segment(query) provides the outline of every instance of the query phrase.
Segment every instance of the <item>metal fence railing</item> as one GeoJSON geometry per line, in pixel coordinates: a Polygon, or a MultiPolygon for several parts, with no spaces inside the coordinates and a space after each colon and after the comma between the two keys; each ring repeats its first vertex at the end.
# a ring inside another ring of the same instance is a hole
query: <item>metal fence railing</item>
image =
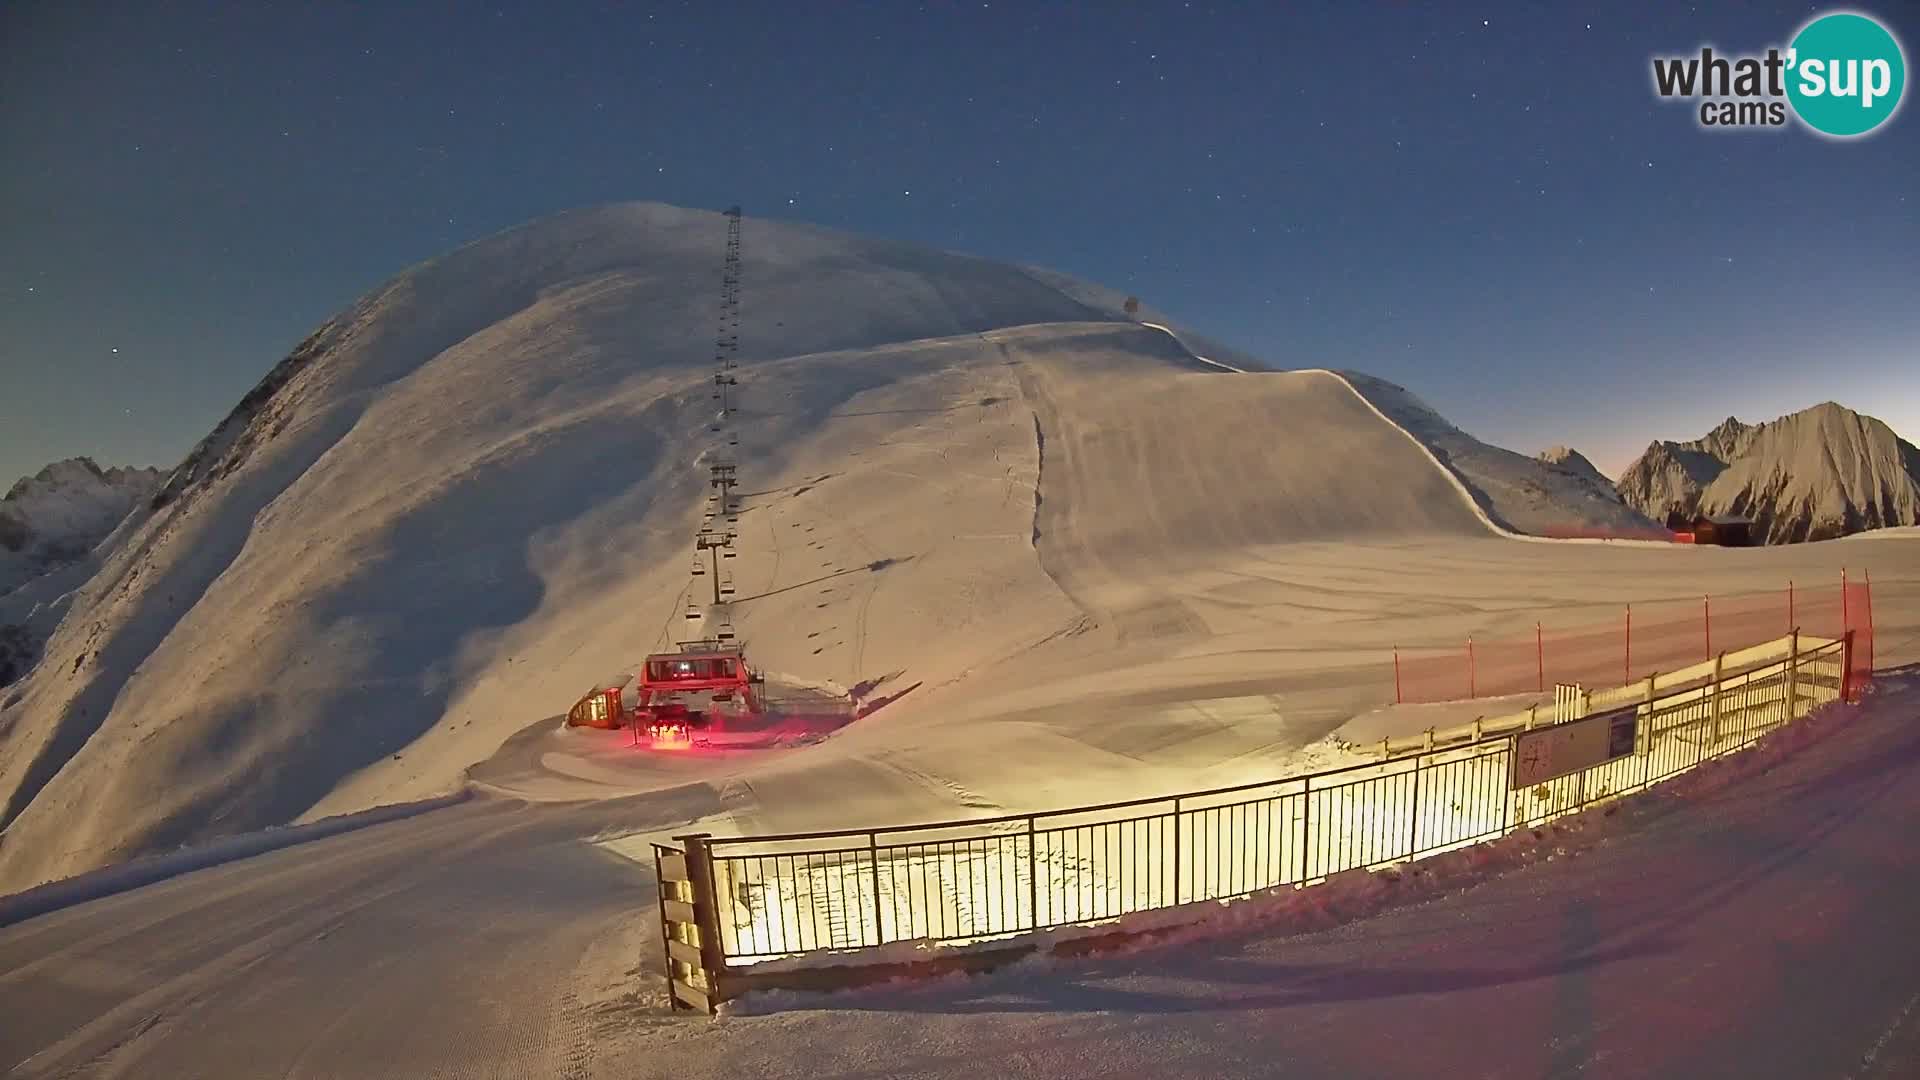
{"type": "Polygon", "coordinates": [[[1850,636],[1809,646],[1795,636],[1783,660],[1594,716],[1631,735],[1594,764],[1556,773],[1538,783],[1520,782],[1541,766],[1540,749],[1580,720],[1419,754],[1265,783],[1042,813],[891,828],[738,838],[684,837],[685,850],[659,847],[658,856],[682,872],[678,923],[663,910],[668,937],[682,943],[668,958],[669,974],[723,999],[727,974],[770,959],[827,951],[872,949],[898,942],[941,944],[972,943],[1315,882],[1347,870],[1385,866],[1496,838],[1658,782],[1749,744],[1773,729],[1847,693],[1850,636]],[[704,901],[707,930],[687,931],[704,901]]]}

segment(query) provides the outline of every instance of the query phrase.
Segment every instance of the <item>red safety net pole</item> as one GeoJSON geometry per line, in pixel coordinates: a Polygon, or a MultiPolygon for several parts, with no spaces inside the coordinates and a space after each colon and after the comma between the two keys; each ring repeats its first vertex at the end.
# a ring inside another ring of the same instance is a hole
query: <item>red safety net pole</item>
{"type": "Polygon", "coordinates": [[[1394,676],[1396,696],[1396,705],[1403,702],[1400,658],[1396,644],[1393,651],[1394,676]]]}
{"type": "Polygon", "coordinates": [[[1854,638],[1851,630],[1845,630],[1842,636],[1843,663],[1840,684],[1840,701],[1848,703],[1855,702],[1852,685],[1854,646],[1854,638]]]}
{"type": "Polygon", "coordinates": [[[1871,580],[1869,571],[1863,570],[1865,582],[1864,600],[1867,635],[1866,668],[1870,680],[1874,669],[1873,653],[1874,633],[1871,594],[1871,580]]]}
{"type": "Polygon", "coordinates": [[[1537,692],[1544,692],[1544,664],[1543,637],[1541,623],[1536,621],[1537,692]]]}
{"type": "Polygon", "coordinates": [[[1794,583],[1790,578],[1788,593],[1788,632],[1791,633],[1796,628],[1795,615],[1794,583]]]}
{"type": "Polygon", "coordinates": [[[1710,659],[1713,655],[1711,632],[1711,621],[1710,594],[1703,595],[1703,608],[1706,651],[1705,656],[1710,659]]]}

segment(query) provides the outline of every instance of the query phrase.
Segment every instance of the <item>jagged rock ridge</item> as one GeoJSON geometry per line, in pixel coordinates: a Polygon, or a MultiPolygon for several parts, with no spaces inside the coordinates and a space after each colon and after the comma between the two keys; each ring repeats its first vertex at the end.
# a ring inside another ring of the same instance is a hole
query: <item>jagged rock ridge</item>
{"type": "Polygon", "coordinates": [[[79,558],[111,533],[132,507],[158,487],[163,473],[153,468],[102,468],[88,457],[79,457],[52,463],[33,475],[19,479],[0,500],[0,595],[13,591],[27,580],[79,558]]]}
{"type": "Polygon", "coordinates": [[[0,500],[0,598],[8,601],[0,606],[0,687],[16,681],[35,660],[40,635],[27,625],[30,604],[24,587],[82,562],[127,516],[129,512],[157,488],[164,473],[154,468],[102,467],[88,457],[78,457],[56,462],[16,482],[0,500]]]}
{"type": "Polygon", "coordinates": [[[1920,523],[1920,451],[1877,420],[1829,402],[1764,423],[1746,424],[1731,416],[1701,439],[1685,442],[1657,441],[1622,475],[1616,487],[1627,502],[1655,520],[1702,513],[1753,518],[1756,535],[1769,543],[1789,543],[1832,538],[1874,528],[1920,523]]]}

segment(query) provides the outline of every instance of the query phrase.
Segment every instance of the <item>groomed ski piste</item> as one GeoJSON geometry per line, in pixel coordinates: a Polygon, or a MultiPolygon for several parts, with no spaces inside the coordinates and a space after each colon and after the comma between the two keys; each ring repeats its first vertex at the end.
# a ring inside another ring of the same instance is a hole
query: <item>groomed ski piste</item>
{"type": "Polygon", "coordinates": [[[1,890],[0,1057],[6,1075],[1287,1075],[1771,1073],[1884,1075],[1915,1058],[1915,939],[1901,920],[1920,871],[1905,837],[1920,820],[1912,665],[1920,658],[1920,530],[1745,552],[1620,543],[1515,542],[1544,522],[1633,527],[1631,511],[1594,503],[1524,457],[1471,441],[1399,388],[1290,357],[1287,372],[1218,347],[1118,295],[1041,272],[748,218],[740,356],[740,536],[731,616],[753,661],[796,694],[875,707],[800,745],[673,755],[636,752],[623,733],[564,728],[559,717],[590,685],[677,637],[704,480],[691,449],[706,429],[722,216],[644,204],[583,211],[486,239],[405,274],[318,335],[174,477],[170,500],[122,525],[28,678],[0,697],[1,890]],[[1265,912],[1248,907],[1157,948],[838,996],[749,996],[717,1021],[668,1016],[649,840],[871,826],[1032,811],[1268,779],[1346,761],[1341,733],[1413,731],[1499,710],[1485,702],[1394,709],[1381,663],[1390,648],[1512,633],[1542,618],[1575,630],[1635,605],[1839,578],[1842,567],[1872,567],[1881,690],[1593,819],[1447,856],[1399,882],[1317,887],[1265,912]]]}

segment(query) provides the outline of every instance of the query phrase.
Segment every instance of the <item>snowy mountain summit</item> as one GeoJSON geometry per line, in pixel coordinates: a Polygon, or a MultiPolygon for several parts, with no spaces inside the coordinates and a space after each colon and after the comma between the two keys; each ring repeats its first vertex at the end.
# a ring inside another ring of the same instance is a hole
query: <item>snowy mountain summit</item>
{"type": "Polygon", "coordinates": [[[1538,459],[1557,472],[1571,478],[1579,484],[1583,492],[1596,499],[1617,503],[1623,501],[1612,483],[1580,451],[1564,446],[1555,446],[1539,454],[1538,459]]]}
{"type": "Polygon", "coordinates": [[[0,595],[12,591],[29,578],[79,558],[111,533],[134,505],[157,489],[164,474],[155,468],[102,468],[88,457],[79,457],[52,463],[33,475],[19,479],[0,501],[0,595]]]}
{"type": "Polygon", "coordinates": [[[1685,442],[1657,441],[1621,476],[1617,488],[1627,502],[1658,521],[1673,515],[1722,514],[1752,518],[1767,543],[1786,543],[1827,539],[1874,528],[1920,524],[1920,449],[1900,438],[1885,423],[1829,402],[1764,423],[1748,424],[1730,416],[1701,439],[1685,442]]]}

